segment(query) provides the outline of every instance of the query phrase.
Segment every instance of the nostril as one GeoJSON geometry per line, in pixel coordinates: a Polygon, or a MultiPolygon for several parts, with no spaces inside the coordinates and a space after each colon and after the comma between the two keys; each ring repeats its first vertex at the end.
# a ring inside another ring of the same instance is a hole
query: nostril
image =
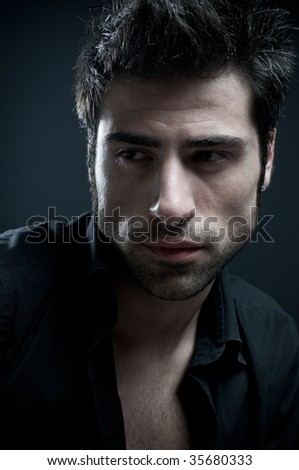
{"type": "Polygon", "coordinates": [[[178,217],[172,217],[172,224],[173,226],[182,227],[192,219],[195,215],[195,208],[191,210],[187,213],[187,214],[181,217],[177,216],[178,217]],[[176,220],[177,218],[177,222],[176,220]]]}
{"type": "Polygon", "coordinates": [[[194,217],[195,217],[196,211],[196,209],[194,208],[190,210],[188,214],[188,215],[185,216],[185,217],[188,221],[194,217]]]}
{"type": "MultiPolygon", "coordinates": [[[[184,214],[185,215],[176,215],[170,216],[166,219],[168,223],[170,219],[173,226],[182,226],[186,224],[191,219],[195,216],[196,210],[195,212],[195,208],[194,208],[184,214]]],[[[164,214],[160,214],[158,210],[158,204],[154,207],[149,209],[150,214],[152,217],[156,217],[160,219],[161,220],[165,220],[165,216],[164,214]]]]}

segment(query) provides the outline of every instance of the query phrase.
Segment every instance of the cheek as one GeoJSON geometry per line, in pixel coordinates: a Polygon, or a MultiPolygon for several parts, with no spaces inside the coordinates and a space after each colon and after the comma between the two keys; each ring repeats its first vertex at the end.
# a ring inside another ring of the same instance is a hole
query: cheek
{"type": "Polygon", "coordinates": [[[99,209],[106,210],[109,204],[109,198],[112,193],[110,190],[110,184],[109,174],[105,165],[98,156],[95,165],[95,183],[97,192],[98,204],[99,209]]]}
{"type": "Polygon", "coordinates": [[[250,213],[251,207],[256,206],[257,202],[257,184],[252,185],[240,186],[237,189],[231,193],[225,202],[226,204],[226,210],[229,216],[233,216],[237,215],[244,216],[248,215],[250,213]]]}
{"type": "Polygon", "coordinates": [[[199,212],[201,212],[207,216],[216,216],[225,226],[229,218],[236,216],[249,216],[251,211],[251,207],[256,206],[257,200],[257,187],[259,179],[259,171],[255,171],[254,173],[246,177],[246,172],[243,177],[230,175],[226,178],[224,177],[218,181],[213,181],[215,183],[206,188],[205,194],[200,194],[201,191],[198,192],[197,199],[199,212]]]}
{"type": "Polygon", "coordinates": [[[116,166],[112,166],[105,162],[98,161],[95,170],[95,180],[99,210],[105,211],[105,214],[112,215],[113,211],[119,209],[119,214],[125,216],[142,215],[141,207],[142,203],[142,192],[140,192],[140,183],[135,185],[128,181],[128,178],[125,178],[123,174],[120,174],[116,166]]]}
{"type": "Polygon", "coordinates": [[[113,169],[109,159],[107,149],[102,145],[98,143],[97,146],[95,164],[95,184],[97,193],[97,197],[99,210],[104,211],[107,215],[111,214],[112,210],[119,206],[119,198],[118,194],[122,191],[117,178],[117,173],[113,169]]]}

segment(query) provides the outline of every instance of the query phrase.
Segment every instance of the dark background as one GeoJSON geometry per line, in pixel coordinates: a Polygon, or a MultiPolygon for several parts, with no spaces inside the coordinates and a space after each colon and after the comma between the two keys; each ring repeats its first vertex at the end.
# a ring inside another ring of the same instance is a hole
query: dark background
{"type": "MultiPolygon", "coordinates": [[[[47,217],[48,207],[56,207],[56,215],[75,216],[90,209],[89,190],[85,165],[85,134],[79,127],[74,110],[74,99],[72,89],[75,59],[79,50],[79,42],[84,30],[84,22],[89,18],[88,7],[94,5],[93,0],[45,1],[13,1],[1,6],[0,15],[1,61],[0,88],[0,123],[1,127],[0,192],[1,203],[0,232],[26,224],[28,218],[35,215],[47,217]]],[[[267,227],[275,243],[266,243],[261,240],[257,243],[251,243],[230,265],[230,271],[241,276],[275,297],[282,306],[293,315],[299,326],[299,314],[297,303],[299,289],[297,267],[298,262],[297,241],[296,237],[299,232],[298,213],[299,187],[298,183],[299,113],[299,71],[298,67],[280,124],[276,152],[276,166],[271,187],[264,195],[263,214],[276,214],[267,227]]],[[[289,9],[298,27],[298,7],[291,1],[276,1],[276,5],[289,9]]]]}

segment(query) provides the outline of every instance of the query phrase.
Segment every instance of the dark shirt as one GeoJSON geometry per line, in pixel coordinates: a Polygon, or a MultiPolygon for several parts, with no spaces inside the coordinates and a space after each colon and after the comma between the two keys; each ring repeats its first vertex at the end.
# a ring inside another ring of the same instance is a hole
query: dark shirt
{"type": "MultiPolygon", "coordinates": [[[[0,389],[1,449],[125,449],[125,434],[120,400],[117,391],[111,335],[117,316],[115,296],[109,280],[109,270],[117,261],[111,245],[98,239],[96,226],[92,217],[86,214],[69,224],[54,222],[7,232],[0,237],[0,389]]],[[[293,320],[267,295],[236,277],[231,277],[224,271],[217,277],[211,292],[203,306],[199,320],[195,350],[181,385],[180,396],[190,428],[193,449],[294,449],[298,445],[299,427],[299,368],[297,331],[293,320]]]]}

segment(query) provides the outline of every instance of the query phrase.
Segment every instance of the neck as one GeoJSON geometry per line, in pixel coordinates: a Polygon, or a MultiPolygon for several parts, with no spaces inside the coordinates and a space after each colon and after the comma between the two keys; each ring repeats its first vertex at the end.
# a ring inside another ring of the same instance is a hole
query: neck
{"type": "Polygon", "coordinates": [[[118,320],[114,332],[114,338],[121,343],[136,347],[140,345],[145,348],[150,346],[151,350],[171,349],[177,346],[179,342],[184,341],[188,338],[195,338],[198,317],[203,303],[211,289],[213,282],[197,295],[189,299],[178,301],[165,300],[154,297],[138,285],[130,280],[124,279],[118,279],[115,283],[118,305],[118,320]]]}

